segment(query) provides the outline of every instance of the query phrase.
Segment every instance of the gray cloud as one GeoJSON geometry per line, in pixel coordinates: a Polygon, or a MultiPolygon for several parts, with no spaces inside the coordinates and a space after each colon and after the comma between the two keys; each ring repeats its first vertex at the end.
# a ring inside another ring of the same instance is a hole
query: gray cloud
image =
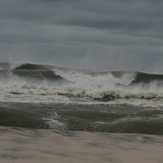
{"type": "Polygon", "coordinates": [[[136,1],[132,0],[93,0],[89,2],[85,0],[81,1],[69,0],[0,0],[0,60],[10,62],[31,62],[55,64],[55,65],[81,68],[107,70],[128,70],[157,71],[161,72],[163,70],[162,66],[163,58],[162,56],[163,52],[162,43],[163,45],[163,35],[162,31],[163,27],[163,1],[159,0],[154,1],[150,0],[140,0],[136,1]]]}

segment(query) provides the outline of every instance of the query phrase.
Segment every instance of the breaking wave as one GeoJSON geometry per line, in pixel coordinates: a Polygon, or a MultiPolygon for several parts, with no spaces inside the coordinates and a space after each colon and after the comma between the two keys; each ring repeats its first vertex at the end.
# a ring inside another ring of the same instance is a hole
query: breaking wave
{"type": "Polygon", "coordinates": [[[81,98],[86,98],[88,97],[96,101],[108,101],[116,99],[129,99],[133,98],[144,99],[156,99],[163,98],[163,74],[155,74],[142,72],[130,71],[122,71],[100,72],[94,72],[87,70],[82,70],[68,69],[54,66],[33,64],[29,63],[19,65],[13,68],[13,66],[8,66],[11,64],[4,63],[0,63],[0,77],[1,79],[0,84],[0,88],[1,92],[6,92],[16,94],[26,94],[49,95],[53,95],[55,94],[65,96],[72,99],[76,97],[81,98]]]}

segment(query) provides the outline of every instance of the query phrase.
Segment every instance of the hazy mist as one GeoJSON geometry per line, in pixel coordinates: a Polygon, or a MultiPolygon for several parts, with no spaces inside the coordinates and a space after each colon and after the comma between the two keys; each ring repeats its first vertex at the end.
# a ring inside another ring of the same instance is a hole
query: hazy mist
{"type": "Polygon", "coordinates": [[[162,72],[163,70],[163,31],[162,33],[163,25],[163,1],[159,0],[154,1],[150,0],[99,0],[94,0],[88,1],[84,0],[80,1],[70,0],[0,0],[0,62],[8,62],[16,64],[21,62],[30,62],[57,65],[67,67],[82,68],[100,70],[132,70],[162,72]]]}

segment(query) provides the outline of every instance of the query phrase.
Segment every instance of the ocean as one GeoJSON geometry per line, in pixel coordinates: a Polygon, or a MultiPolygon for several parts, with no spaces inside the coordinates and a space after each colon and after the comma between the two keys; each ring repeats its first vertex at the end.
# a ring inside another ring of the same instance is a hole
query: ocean
{"type": "Polygon", "coordinates": [[[55,66],[29,63],[13,65],[9,63],[0,63],[0,126],[20,127],[34,129],[53,129],[73,131],[103,132],[108,133],[137,133],[148,134],[163,135],[163,74],[158,74],[146,72],[128,71],[105,71],[107,72],[64,68],[55,66]]]}

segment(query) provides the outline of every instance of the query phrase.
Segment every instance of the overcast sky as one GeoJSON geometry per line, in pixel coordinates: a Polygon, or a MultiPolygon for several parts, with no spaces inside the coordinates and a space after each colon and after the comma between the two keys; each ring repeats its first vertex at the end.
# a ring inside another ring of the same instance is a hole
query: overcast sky
{"type": "Polygon", "coordinates": [[[0,61],[16,63],[21,62],[31,62],[58,65],[59,66],[81,68],[100,70],[131,70],[154,71],[163,72],[163,0],[80,0],[0,0],[0,61]]]}

